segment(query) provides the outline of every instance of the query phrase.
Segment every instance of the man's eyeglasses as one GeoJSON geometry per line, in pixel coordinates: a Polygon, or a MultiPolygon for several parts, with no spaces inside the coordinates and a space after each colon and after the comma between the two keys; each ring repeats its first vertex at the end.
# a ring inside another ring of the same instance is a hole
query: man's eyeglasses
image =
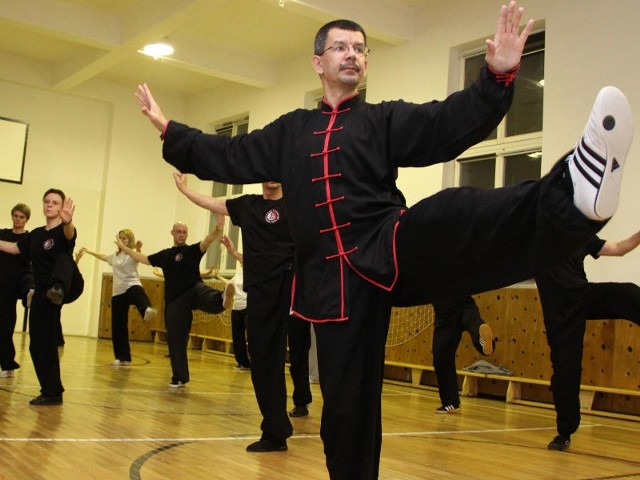
{"type": "MultiPolygon", "coordinates": [[[[350,46],[344,42],[337,41],[332,45],[328,47],[322,51],[321,55],[330,50],[336,53],[340,54],[344,53],[348,51],[350,46]]],[[[359,56],[367,57],[370,52],[370,48],[361,43],[356,43],[351,45],[351,47],[356,55],[359,56]]]]}

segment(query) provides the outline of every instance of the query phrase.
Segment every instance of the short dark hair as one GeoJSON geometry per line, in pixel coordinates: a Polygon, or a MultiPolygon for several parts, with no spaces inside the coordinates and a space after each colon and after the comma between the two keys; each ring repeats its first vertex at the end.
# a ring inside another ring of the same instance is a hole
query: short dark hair
{"type": "Polygon", "coordinates": [[[314,55],[321,55],[325,49],[325,46],[329,30],[336,28],[344,30],[359,32],[363,34],[365,46],[367,43],[367,37],[363,28],[357,23],[353,21],[344,19],[338,19],[330,22],[322,26],[318,31],[315,37],[314,44],[314,55]]]}
{"type": "Polygon", "coordinates": [[[64,201],[66,197],[63,191],[59,189],[51,188],[45,192],[43,196],[43,200],[45,199],[47,195],[51,193],[58,194],[62,199],[64,201]]]}
{"type": "Polygon", "coordinates": [[[12,215],[17,211],[22,213],[26,216],[27,220],[30,220],[31,210],[29,206],[23,203],[18,203],[13,207],[11,211],[11,215],[12,215]]]}

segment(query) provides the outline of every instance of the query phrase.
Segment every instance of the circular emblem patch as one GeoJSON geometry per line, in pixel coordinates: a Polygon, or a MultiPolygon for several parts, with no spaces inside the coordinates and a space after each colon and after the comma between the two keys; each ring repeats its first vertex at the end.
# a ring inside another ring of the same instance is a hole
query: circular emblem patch
{"type": "Polygon", "coordinates": [[[277,222],[280,218],[280,214],[278,210],[274,209],[270,209],[265,215],[265,221],[272,224],[277,222]]]}
{"type": "Polygon", "coordinates": [[[182,261],[183,257],[183,255],[182,253],[178,253],[178,255],[177,253],[174,259],[177,263],[178,262],[182,261]]]}
{"type": "Polygon", "coordinates": [[[52,238],[48,239],[43,243],[43,249],[46,250],[50,250],[55,244],[54,239],[52,238]]]}

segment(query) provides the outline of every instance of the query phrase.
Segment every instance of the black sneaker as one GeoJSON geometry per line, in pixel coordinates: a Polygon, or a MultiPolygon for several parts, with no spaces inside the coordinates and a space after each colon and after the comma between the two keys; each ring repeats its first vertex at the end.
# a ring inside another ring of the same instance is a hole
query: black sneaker
{"type": "Polygon", "coordinates": [[[60,405],[63,403],[63,399],[62,394],[54,396],[48,396],[40,395],[30,401],[30,405],[38,406],[49,405],[60,405]]]}
{"type": "Polygon", "coordinates": [[[274,452],[287,451],[288,447],[287,446],[286,440],[276,440],[262,439],[258,441],[253,443],[246,447],[246,452],[274,452]]]}
{"type": "Polygon", "coordinates": [[[550,450],[565,451],[570,447],[571,443],[570,438],[562,435],[557,435],[548,445],[548,449],[550,450]]]}
{"type": "Polygon", "coordinates": [[[458,404],[459,405],[443,405],[436,409],[435,412],[436,413],[440,414],[453,413],[461,408],[462,407],[458,404]]]}
{"type": "Polygon", "coordinates": [[[64,297],[64,289],[61,284],[56,283],[50,288],[46,291],[46,296],[53,304],[58,305],[62,305],[64,297]]]}
{"type": "Polygon", "coordinates": [[[306,405],[298,405],[300,406],[296,406],[291,410],[288,413],[290,417],[300,417],[307,416],[310,414],[306,405]]]}

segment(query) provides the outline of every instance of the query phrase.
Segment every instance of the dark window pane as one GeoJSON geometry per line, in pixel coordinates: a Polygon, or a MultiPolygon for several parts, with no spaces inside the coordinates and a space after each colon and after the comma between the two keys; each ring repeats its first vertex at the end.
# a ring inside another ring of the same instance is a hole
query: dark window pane
{"type": "Polygon", "coordinates": [[[512,155],[505,158],[504,177],[504,186],[512,186],[527,180],[536,180],[540,179],[541,172],[542,152],[539,151],[523,154],[512,155]]]}
{"type": "MultiPolygon", "coordinates": [[[[544,88],[543,84],[544,76],[544,57],[545,35],[543,31],[529,36],[525,47],[520,69],[515,78],[515,90],[513,102],[506,116],[506,136],[511,136],[542,131],[543,101],[544,88]]],[[[477,78],[481,69],[485,64],[484,53],[465,59],[465,74],[464,87],[471,85],[477,78]]],[[[496,129],[486,139],[496,139],[496,129]]]]}
{"type": "Polygon", "coordinates": [[[460,162],[460,186],[468,186],[489,189],[494,188],[495,178],[495,166],[496,162],[495,157],[483,157],[485,158],[467,159],[460,162]]]}
{"type": "Polygon", "coordinates": [[[515,92],[513,101],[506,118],[506,135],[510,136],[542,131],[544,84],[544,51],[539,51],[522,57],[521,67],[515,79],[515,92]]]}

